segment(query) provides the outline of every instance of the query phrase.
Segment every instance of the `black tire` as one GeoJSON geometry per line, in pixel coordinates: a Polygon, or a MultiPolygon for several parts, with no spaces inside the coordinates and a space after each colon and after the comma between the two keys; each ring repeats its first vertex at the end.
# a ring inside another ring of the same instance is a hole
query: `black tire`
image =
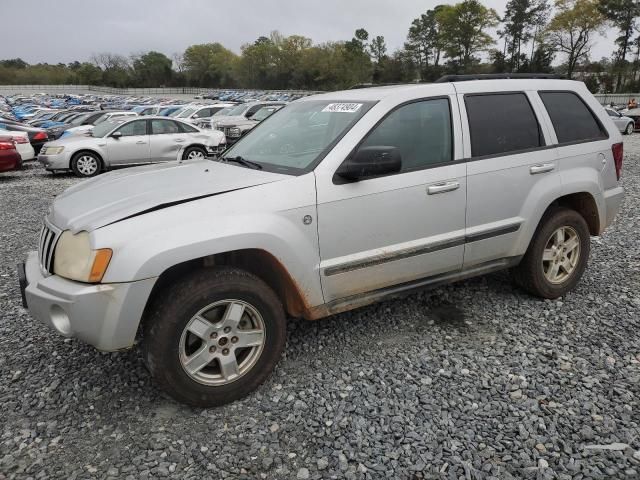
{"type": "Polygon", "coordinates": [[[270,376],[280,358],[286,342],[286,320],[282,304],[274,292],[259,278],[245,271],[233,268],[223,267],[202,270],[187,276],[183,280],[157,295],[144,321],[143,332],[143,351],[146,364],[158,386],[179,402],[198,407],[210,407],[223,405],[245,396],[254,390],[270,376]],[[196,313],[209,305],[228,299],[240,300],[249,304],[261,315],[264,323],[264,344],[253,366],[238,378],[224,385],[203,385],[190,376],[182,365],[180,357],[180,347],[183,332],[196,313]]]}
{"type": "Polygon", "coordinates": [[[629,135],[633,133],[634,129],[634,123],[630,122],[625,129],[624,134],[629,135]]]}
{"type": "Polygon", "coordinates": [[[532,295],[548,299],[554,299],[564,295],[575,287],[580,280],[587,265],[590,249],[590,234],[588,226],[584,218],[574,210],[562,207],[554,207],[545,214],[537,228],[526,253],[519,265],[512,270],[513,277],[517,284],[532,295]],[[580,250],[576,265],[570,275],[560,283],[554,284],[547,279],[544,272],[542,256],[546,246],[553,233],[561,227],[570,227],[577,234],[580,250]]]}
{"type": "Polygon", "coordinates": [[[207,158],[207,153],[205,149],[201,147],[196,146],[193,146],[186,148],[184,152],[183,151],[182,159],[185,160],[191,159],[189,157],[193,155],[194,153],[198,153],[202,154],[203,158],[207,158]]]}
{"type": "Polygon", "coordinates": [[[71,161],[71,169],[76,176],[84,178],[89,178],[97,175],[101,173],[103,165],[102,166],[102,161],[98,155],[92,152],[82,151],[84,152],[79,152],[74,155],[71,161]],[[95,165],[95,167],[91,169],[91,165],[95,165]]]}

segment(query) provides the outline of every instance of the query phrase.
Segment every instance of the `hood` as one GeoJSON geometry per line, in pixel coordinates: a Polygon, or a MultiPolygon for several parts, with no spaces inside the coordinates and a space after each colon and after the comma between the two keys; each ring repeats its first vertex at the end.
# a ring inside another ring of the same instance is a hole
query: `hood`
{"type": "Polygon", "coordinates": [[[55,226],[62,229],[69,229],[76,233],[83,230],[91,231],[123,219],[206,197],[227,193],[237,190],[282,180],[290,177],[285,175],[250,169],[209,160],[176,162],[124,169],[108,173],[80,183],[68,189],[56,198],[47,219],[55,226]]]}
{"type": "MultiPolygon", "coordinates": [[[[68,136],[62,137],[56,140],[48,142],[48,146],[65,146],[73,144],[72,148],[76,148],[78,143],[87,143],[88,146],[95,147],[97,143],[105,144],[105,139],[92,137],[93,136],[79,135],[70,135],[68,136]]],[[[79,132],[71,132],[74,133],[83,133],[78,131],[79,132]]]]}

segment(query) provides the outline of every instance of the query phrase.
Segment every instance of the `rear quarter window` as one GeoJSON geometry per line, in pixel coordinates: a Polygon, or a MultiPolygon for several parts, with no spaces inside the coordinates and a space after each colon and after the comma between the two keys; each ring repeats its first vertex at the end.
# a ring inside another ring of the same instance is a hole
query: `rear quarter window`
{"type": "Polygon", "coordinates": [[[578,95],[572,92],[538,92],[550,117],[552,123],[559,143],[571,143],[597,140],[608,138],[608,134],[595,115],[578,95]]]}

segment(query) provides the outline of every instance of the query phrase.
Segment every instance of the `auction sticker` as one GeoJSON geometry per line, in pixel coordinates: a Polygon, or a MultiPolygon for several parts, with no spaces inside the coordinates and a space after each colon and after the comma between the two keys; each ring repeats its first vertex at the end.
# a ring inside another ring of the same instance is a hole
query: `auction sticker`
{"type": "Polygon", "coordinates": [[[321,112],[338,113],[355,113],[361,108],[363,104],[359,103],[333,103],[327,105],[321,112]]]}

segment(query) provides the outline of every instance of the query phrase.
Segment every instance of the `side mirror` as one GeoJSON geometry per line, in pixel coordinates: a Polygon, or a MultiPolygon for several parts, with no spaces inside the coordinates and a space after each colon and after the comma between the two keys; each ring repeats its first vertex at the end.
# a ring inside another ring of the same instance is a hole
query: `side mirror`
{"type": "Polygon", "coordinates": [[[337,183],[356,182],[363,179],[400,172],[402,165],[400,152],[397,147],[389,146],[373,146],[358,149],[353,155],[346,159],[336,172],[334,178],[334,182],[338,176],[337,183]]]}
{"type": "Polygon", "coordinates": [[[119,131],[117,131],[111,134],[112,139],[113,138],[118,139],[121,137],[122,137],[122,133],[119,131]]]}

